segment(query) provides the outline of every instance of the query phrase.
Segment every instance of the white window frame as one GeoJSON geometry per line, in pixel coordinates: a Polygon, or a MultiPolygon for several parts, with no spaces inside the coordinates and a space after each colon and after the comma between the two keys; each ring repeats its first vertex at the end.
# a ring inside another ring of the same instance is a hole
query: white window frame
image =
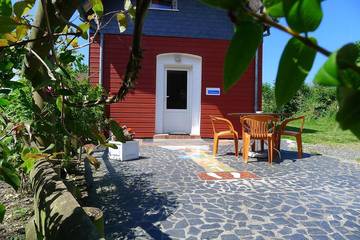
{"type": "Polygon", "coordinates": [[[170,11],[179,11],[178,7],[177,0],[172,0],[172,8],[166,9],[168,8],[164,8],[152,7],[152,2],[151,0],[150,5],[149,9],[154,10],[170,11]]]}

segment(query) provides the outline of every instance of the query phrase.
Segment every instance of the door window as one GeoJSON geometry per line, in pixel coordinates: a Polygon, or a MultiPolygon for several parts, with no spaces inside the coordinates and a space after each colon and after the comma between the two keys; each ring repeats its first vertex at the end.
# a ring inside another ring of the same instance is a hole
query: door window
{"type": "Polygon", "coordinates": [[[167,109],[187,109],[187,71],[171,70],[167,70],[167,98],[166,105],[167,109]]]}

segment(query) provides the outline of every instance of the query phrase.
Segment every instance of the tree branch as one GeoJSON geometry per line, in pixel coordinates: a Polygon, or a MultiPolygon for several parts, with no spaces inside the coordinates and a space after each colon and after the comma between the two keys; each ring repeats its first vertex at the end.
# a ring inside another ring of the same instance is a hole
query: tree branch
{"type": "MultiPolygon", "coordinates": [[[[284,32],[296,38],[302,42],[307,46],[328,57],[333,53],[331,52],[312,41],[307,36],[303,36],[299,33],[294,31],[290,28],[284,26],[272,20],[267,14],[261,13],[259,14],[250,10],[246,8],[245,8],[249,15],[250,15],[255,18],[255,19],[284,32]]],[[[360,67],[354,64],[344,63],[346,67],[351,69],[355,71],[360,74],[360,67]]]]}
{"type": "MultiPolygon", "coordinates": [[[[22,46],[32,42],[37,41],[48,40],[50,36],[48,34],[44,35],[44,36],[33,39],[24,40],[22,41],[13,43],[6,46],[2,46],[1,45],[0,50],[3,49],[15,46],[22,46]]],[[[68,32],[70,33],[53,33],[53,36],[57,38],[57,37],[66,36],[73,36],[77,37],[81,36],[81,33],[78,32],[74,33],[68,32]]]]}

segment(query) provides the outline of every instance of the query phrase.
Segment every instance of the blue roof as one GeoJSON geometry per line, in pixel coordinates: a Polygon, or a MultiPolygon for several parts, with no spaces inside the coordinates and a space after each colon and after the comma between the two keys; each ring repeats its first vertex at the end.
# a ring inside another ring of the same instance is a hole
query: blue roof
{"type": "MultiPolygon", "coordinates": [[[[212,8],[196,0],[178,0],[178,11],[174,10],[169,10],[149,9],[145,21],[143,33],[146,35],[155,36],[181,37],[215,39],[231,39],[234,29],[226,11],[220,9],[212,8]]],[[[115,16],[101,31],[104,33],[120,34],[115,16]]],[[[105,8],[105,12],[108,12],[123,9],[123,5],[122,1],[109,1],[104,1],[105,8]]],[[[132,34],[132,25],[131,23],[125,33],[126,34],[132,34]]]]}

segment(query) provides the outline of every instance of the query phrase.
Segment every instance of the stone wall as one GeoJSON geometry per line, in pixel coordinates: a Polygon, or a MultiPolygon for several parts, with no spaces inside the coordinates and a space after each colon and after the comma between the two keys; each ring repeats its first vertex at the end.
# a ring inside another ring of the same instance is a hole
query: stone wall
{"type": "Polygon", "coordinates": [[[91,240],[100,239],[99,234],[90,219],[79,204],[68,190],[63,182],[53,169],[51,164],[47,161],[38,161],[31,172],[30,177],[31,182],[34,193],[34,216],[26,227],[26,240],[46,239],[57,240],[72,239],[83,240],[81,239],[91,240]]]}

